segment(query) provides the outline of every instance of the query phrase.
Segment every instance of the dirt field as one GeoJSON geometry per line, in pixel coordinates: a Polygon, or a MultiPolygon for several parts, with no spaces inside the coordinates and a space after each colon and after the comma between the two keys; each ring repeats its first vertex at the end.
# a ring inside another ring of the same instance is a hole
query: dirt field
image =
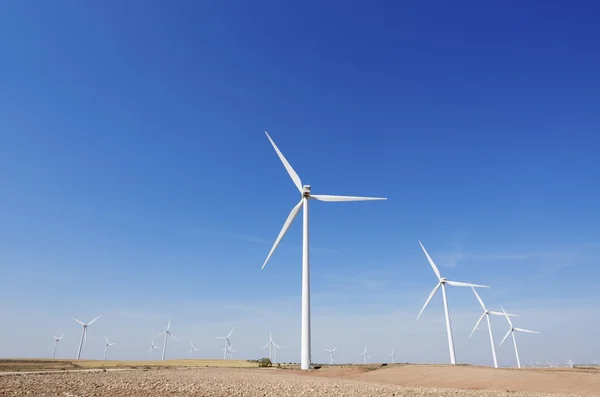
{"type": "Polygon", "coordinates": [[[158,367],[140,370],[111,370],[96,372],[70,371],[49,372],[37,374],[5,374],[0,377],[0,396],[125,396],[129,397],[180,396],[210,396],[214,397],[237,396],[287,396],[291,397],[302,396],[377,396],[436,397],[453,396],[476,397],[509,396],[513,397],[538,396],[595,395],[600,396],[600,375],[599,371],[567,370],[519,370],[463,367],[406,365],[380,368],[359,366],[342,368],[336,367],[326,368],[308,373],[299,371],[278,369],[190,368],[158,367]],[[540,394],[527,393],[536,391],[540,394]]]}
{"type": "MultiPolygon", "coordinates": [[[[325,368],[310,374],[314,376],[341,379],[348,379],[406,386],[444,388],[532,392],[549,393],[568,393],[580,395],[595,395],[600,396],[600,370],[592,368],[584,369],[557,368],[535,369],[497,369],[485,367],[417,365],[401,365],[373,369],[376,367],[359,367],[339,368],[333,367],[325,368]]],[[[293,373],[303,374],[300,370],[293,373]]]]}

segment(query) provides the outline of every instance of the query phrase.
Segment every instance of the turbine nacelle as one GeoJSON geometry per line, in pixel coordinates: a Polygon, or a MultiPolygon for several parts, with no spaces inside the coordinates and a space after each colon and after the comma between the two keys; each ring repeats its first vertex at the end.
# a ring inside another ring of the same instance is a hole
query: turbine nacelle
{"type": "Polygon", "coordinates": [[[310,198],[311,188],[311,186],[309,185],[305,185],[303,186],[302,195],[303,197],[310,198]]]}

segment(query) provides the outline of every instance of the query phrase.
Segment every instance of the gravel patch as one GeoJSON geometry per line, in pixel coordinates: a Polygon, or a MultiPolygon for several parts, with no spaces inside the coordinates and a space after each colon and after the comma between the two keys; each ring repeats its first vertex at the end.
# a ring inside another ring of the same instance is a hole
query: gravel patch
{"type": "Polygon", "coordinates": [[[0,396],[80,397],[97,396],[120,396],[135,397],[176,396],[182,397],[193,396],[213,397],[250,396],[266,397],[275,396],[297,397],[301,396],[320,397],[355,396],[365,397],[376,396],[439,397],[450,396],[481,397],[504,396],[518,397],[533,396],[562,396],[558,394],[538,394],[517,392],[421,388],[390,385],[358,381],[320,378],[303,375],[288,374],[276,371],[210,368],[201,369],[155,369],[144,371],[73,372],[19,375],[9,375],[0,377],[0,396]]]}

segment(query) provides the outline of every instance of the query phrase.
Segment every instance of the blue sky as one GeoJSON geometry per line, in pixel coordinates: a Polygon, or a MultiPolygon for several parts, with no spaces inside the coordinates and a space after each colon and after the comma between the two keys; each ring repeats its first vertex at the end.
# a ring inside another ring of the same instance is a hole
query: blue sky
{"type": "MultiPolygon", "coordinates": [[[[586,363],[600,358],[600,344],[593,336],[599,324],[597,277],[600,254],[598,161],[600,88],[597,15],[600,6],[593,2],[550,2],[542,6],[532,1],[485,4],[478,2],[292,2],[263,1],[233,5],[217,2],[106,1],[99,4],[66,1],[30,4],[11,2],[0,4],[0,185],[0,295],[4,327],[0,327],[0,357],[35,357],[51,355],[52,335],[65,332],[61,355],[74,356],[80,331],[72,316],[87,322],[102,312],[103,316],[91,329],[84,357],[101,358],[104,334],[116,342],[114,358],[143,358],[152,336],[162,331],[169,315],[173,316],[173,333],[185,341],[172,347],[172,357],[185,356],[191,338],[207,357],[218,357],[220,346],[213,338],[237,325],[233,342],[242,358],[256,358],[272,328],[277,342],[287,348],[277,356],[286,361],[299,359],[301,222],[298,218],[265,270],[259,270],[298,194],[263,132],[266,128],[303,180],[312,185],[314,193],[387,196],[388,202],[311,204],[313,350],[316,361],[327,359],[323,348],[339,344],[339,361],[357,361],[365,343],[377,361],[396,347],[399,361],[448,362],[440,297],[436,297],[419,322],[414,320],[436,279],[417,243],[421,239],[447,278],[492,285],[481,294],[489,306],[519,313],[518,326],[542,331],[541,336],[521,336],[522,360],[573,360],[586,363]]],[[[485,331],[467,339],[480,311],[470,290],[449,290],[458,361],[489,364],[491,360],[485,331]]],[[[514,364],[509,346],[498,351],[501,363],[514,364]]],[[[507,329],[503,319],[494,319],[497,342],[507,329]]]]}

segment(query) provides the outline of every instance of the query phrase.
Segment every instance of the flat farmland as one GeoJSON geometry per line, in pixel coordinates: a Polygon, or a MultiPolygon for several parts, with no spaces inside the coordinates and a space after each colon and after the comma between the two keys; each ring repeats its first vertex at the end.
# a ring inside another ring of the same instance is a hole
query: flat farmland
{"type": "MultiPolygon", "coordinates": [[[[174,360],[170,366],[146,366],[141,369],[129,362],[92,372],[88,370],[48,370],[38,373],[24,373],[6,372],[0,376],[0,396],[125,396],[129,397],[180,396],[210,396],[214,397],[237,396],[364,396],[443,396],[510,396],[514,397],[537,396],[600,396],[600,373],[596,370],[563,369],[559,370],[538,369],[524,370],[418,365],[401,365],[384,367],[364,366],[324,367],[320,370],[304,372],[293,369],[261,368],[234,368],[183,365],[174,360]]],[[[179,360],[185,364],[189,361],[212,363],[214,360],[179,360]]]]}

